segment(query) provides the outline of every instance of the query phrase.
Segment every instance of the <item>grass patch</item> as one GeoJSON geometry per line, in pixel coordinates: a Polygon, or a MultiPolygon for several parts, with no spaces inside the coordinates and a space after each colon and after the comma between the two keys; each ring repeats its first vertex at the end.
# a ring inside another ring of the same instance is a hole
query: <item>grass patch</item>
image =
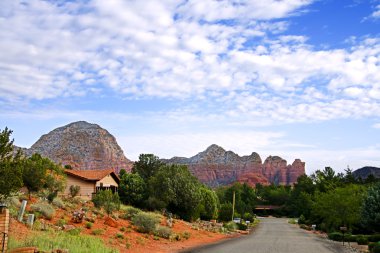
{"type": "Polygon", "coordinates": [[[90,236],[84,235],[78,236],[74,236],[64,232],[60,231],[61,232],[56,232],[42,233],[36,234],[29,237],[23,241],[17,241],[10,237],[9,244],[9,250],[18,247],[24,247],[33,246],[38,247],[40,251],[50,252],[54,249],[67,249],[71,253],[115,253],[120,252],[114,249],[109,248],[105,246],[100,238],[95,238],[90,236]]]}

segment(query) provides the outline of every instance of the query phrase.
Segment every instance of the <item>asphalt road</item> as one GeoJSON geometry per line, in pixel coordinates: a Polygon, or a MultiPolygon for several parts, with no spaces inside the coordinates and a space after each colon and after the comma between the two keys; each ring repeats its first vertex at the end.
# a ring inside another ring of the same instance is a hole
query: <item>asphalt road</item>
{"type": "Polygon", "coordinates": [[[269,218],[263,218],[255,232],[250,235],[240,238],[227,241],[214,245],[206,246],[201,248],[189,250],[185,252],[192,253],[346,253],[347,249],[343,248],[338,244],[334,243],[306,232],[292,225],[287,223],[287,219],[269,218]]]}

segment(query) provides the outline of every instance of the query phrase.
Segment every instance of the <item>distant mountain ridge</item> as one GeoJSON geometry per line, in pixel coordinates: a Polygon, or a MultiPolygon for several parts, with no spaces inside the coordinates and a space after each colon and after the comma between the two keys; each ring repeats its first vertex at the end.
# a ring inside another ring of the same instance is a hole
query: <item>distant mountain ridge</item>
{"type": "Polygon", "coordinates": [[[365,167],[358,169],[352,172],[353,176],[356,178],[360,178],[365,179],[370,175],[372,174],[375,178],[380,178],[380,168],[378,167],[365,166],[365,167]]]}
{"type": "Polygon", "coordinates": [[[222,185],[227,185],[236,181],[245,182],[251,185],[255,185],[256,183],[267,184],[273,183],[277,184],[288,185],[294,184],[299,176],[305,174],[305,163],[298,158],[291,165],[287,165],[287,161],[277,156],[269,156],[263,163],[259,154],[255,152],[248,156],[240,156],[231,151],[227,151],[214,143],[205,150],[190,158],[180,157],[174,157],[170,159],[163,159],[163,162],[171,164],[181,164],[188,165],[190,171],[202,182],[212,187],[216,187],[222,185]]]}
{"type": "Polygon", "coordinates": [[[70,165],[73,169],[84,170],[90,170],[113,169],[118,172],[122,169],[129,171],[134,163],[126,158],[122,150],[118,144],[114,136],[107,131],[96,124],[91,124],[84,121],[77,121],[55,129],[47,134],[41,136],[39,140],[28,149],[22,148],[23,152],[29,155],[37,153],[49,158],[57,163],[64,165],[70,165]]]}

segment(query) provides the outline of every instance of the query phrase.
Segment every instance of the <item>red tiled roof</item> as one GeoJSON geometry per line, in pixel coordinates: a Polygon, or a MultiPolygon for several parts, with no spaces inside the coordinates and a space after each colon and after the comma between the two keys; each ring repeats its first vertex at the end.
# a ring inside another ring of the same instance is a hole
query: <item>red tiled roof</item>
{"type": "Polygon", "coordinates": [[[85,180],[92,181],[96,181],[100,180],[108,175],[113,174],[114,177],[116,177],[116,179],[119,179],[117,175],[115,173],[113,169],[103,170],[67,170],[66,168],[65,173],[68,175],[70,175],[78,177],[85,180]]]}

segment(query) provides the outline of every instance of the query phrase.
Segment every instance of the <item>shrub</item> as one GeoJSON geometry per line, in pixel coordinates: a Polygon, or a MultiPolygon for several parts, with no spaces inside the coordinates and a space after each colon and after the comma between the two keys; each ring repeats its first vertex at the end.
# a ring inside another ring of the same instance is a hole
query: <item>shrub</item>
{"type": "Polygon", "coordinates": [[[93,225],[93,223],[91,222],[87,222],[86,225],[85,225],[87,229],[91,229],[93,225]]]}
{"type": "Polygon", "coordinates": [[[122,215],[121,216],[122,219],[131,220],[133,216],[134,217],[137,214],[141,212],[141,210],[137,208],[130,206],[125,206],[127,207],[123,207],[123,211],[124,211],[126,212],[122,215]]]}
{"type": "Polygon", "coordinates": [[[306,223],[306,219],[305,219],[304,215],[301,215],[298,220],[298,224],[305,224],[306,223]]]}
{"type": "Polygon", "coordinates": [[[120,208],[120,201],[119,197],[117,193],[111,193],[113,192],[109,190],[105,190],[97,193],[95,197],[92,200],[95,206],[99,208],[102,206],[109,216],[113,211],[121,209],[120,208]]]}
{"type": "Polygon", "coordinates": [[[373,235],[369,235],[368,237],[368,241],[371,242],[380,242],[380,234],[375,234],[373,235]]]}
{"type": "Polygon", "coordinates": [[[172,230],[168,227],[158,225],[155,230],[154,233],[155,236],[158,236],[162,238],[169,239],[172,233],[172,230]]]}
{"type": "Polygon", "coordinates": [[[67,224],[67,221],[64,219],[59,219],[56,224],[58,226],[62,227],[67,224]]]}
{"type": "Polygon", "coordinates": [[[366,236],[360,235],[356,237],[356,240],[359,245],[368,245],[368,238],[366,236]]]}
{"type": "Polygon", "coordinates": [[[81,229],[80,228],[77,228],[69,230],[68,229],[67,233],[74,236],[78,236],[81,232],[81,229]]]}
{"type": "Polygon", "coordinates": [[[96,229],[92,231],[92,234],[95,235],[103,235],[104,234],[104,230],[102,229],[96,229]]]}
{"type": "Polygon", "coordinates": [[[309,231],[312,230],[311,226],[306,225],[304,224],[300,224],[300,228],[304,229],[309,231]]]}
{"type": "Polygon", "coordinates": [[[247,230],[248,226],[246,224],[242,223],[237,223],[237,226],[239,230],[247,230]]]}
{"type": "Polygon", "coordinates": [[[45,218],[51,220],[55,212],[54,208],[49,204],[47,203],[41,202],[39,202],[34,204],[30,207],[32,211],[41,213],[45,218]]]}
{"type": "Polygon", "coordinates": [[[231,221],[229,222],[224,224],[224,227],[229,231],[236,231],[238,228],[238,226],[235,222],[231,221]]]}
{"type": "Polygon", "coordinates": [[[125,227],[121,227],[120,230],[120,231],[125,232],[126,230],[126,228],[125,227]]]}
{"type": "Polygon", "coordinates": [[[292,224],[296,224],[296,220],[293,218],[292,218],[288,220],[288,223],[292,224]]]}
{"type": "Polygon", "coordinates": [[[70,196],[73,198],[79,194],[80,190],[80,186],[76,185],[71,185],[69,189],[70,193],[70,196]]]}
{"type": "Polygon", "coordinates": [[[243,218],[243,219],[248,221],[253,222],[254,217],[253,216],[251,213],[248,212],[244,213],[243,218]]]}
{"type": "Polygon", "coordinates": [[[136,227],[138,232],[147,233],[151,233],[155,231],[156,227],[160,221],[156,214],[141,212],[137,214],[132,218],[132,222],[136,227]]]}
{"type": "Polygon", "coordinates": [[[183,238],[187,240],[188,239],[192,236],[191,235],[189,232],[185,231],[182,236],[183,238]]]}
{"type": "Polygon", "coordinates": [[[119,239],[124,239],[124,235],[121,233],[117,233],[115,237],[119,239]]]}
{"type": "Polygon", "coordinates": [[[371,252],[372,252],[373,248],[379,243],[373,242],[372,242],[368,244],[368,251],[371,252]]]}
{"type": "Polygon", "coordinates": [[[65,207],[64,202],[59,198],[57,197],[53,199],[52,204],[57,207],[62,209],[63,208],[65,207]]]}
{"type": "Polygon", "coordinates": [[[380,253],[380,243],[376,243],[372,248],[371,253],[380,253]]]}

